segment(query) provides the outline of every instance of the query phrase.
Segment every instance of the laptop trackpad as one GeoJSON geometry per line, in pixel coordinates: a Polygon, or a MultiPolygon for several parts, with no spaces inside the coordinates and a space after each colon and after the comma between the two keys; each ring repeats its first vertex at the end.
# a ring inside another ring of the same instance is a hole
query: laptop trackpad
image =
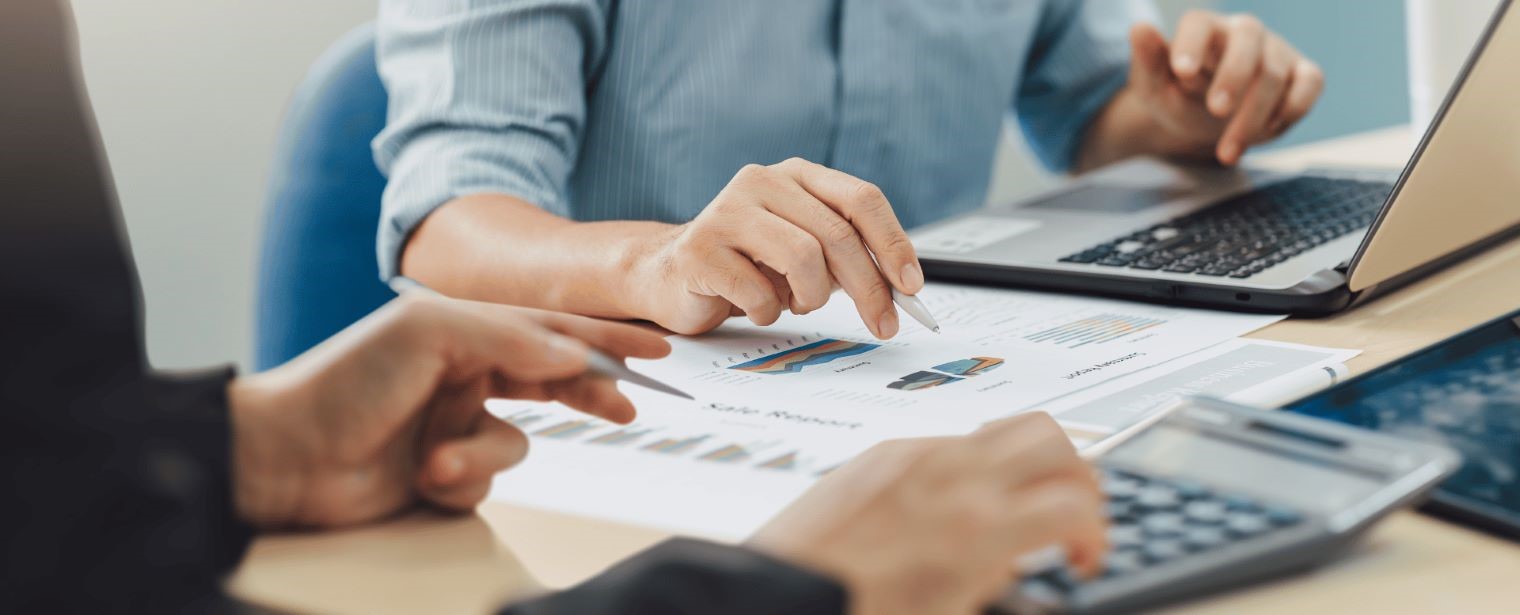
{"type": "Polygon", "coordinates": [[[1048,209],[1068,211],[1083,211],[1113,213],[1133,213],[1172,201],[1190,194],[1186,188],[1174,187],[1155,187],[1145,188],[1087,183],[1027,204],[1023,209],[1048,209]]]}

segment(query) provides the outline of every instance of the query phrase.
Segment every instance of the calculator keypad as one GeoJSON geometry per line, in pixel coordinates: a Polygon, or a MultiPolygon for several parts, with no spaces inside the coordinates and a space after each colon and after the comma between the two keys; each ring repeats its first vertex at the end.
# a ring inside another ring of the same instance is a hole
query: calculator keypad
{"type": "MultiPolygon", "coordinates": [[[[1114,469],[1102,469],[1101,486],[1108,499],[1110,553],[1106,554],[1102,580],[1128,574],[1242,541],[1256,538],[1301,522],[1304,515],[1289,508],[1263,503],[1244,495],[1218,492],[1191,481],[1162,479],[1114,469]]],[[[1029,576],[1021,583],[1021,591],[1031,597],[1060,597],[1081,583],[1066,569],[1056,569],[1029,576]]]]}

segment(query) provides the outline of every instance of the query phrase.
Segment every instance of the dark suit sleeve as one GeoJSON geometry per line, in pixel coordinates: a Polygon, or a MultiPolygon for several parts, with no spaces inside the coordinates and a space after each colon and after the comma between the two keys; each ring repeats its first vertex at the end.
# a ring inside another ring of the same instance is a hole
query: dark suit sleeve
{"type": "Polygon", "coordinates": [[[704,614],[708,613],[743,614],[755,613],[826,614],[843,613],[848,600],[842,586],[829,579],[750,550],[685,539],[672,539],[624,561],[600,575],[576,587],[506,607],[501,613],[508,615],[593,614],[704,614]]]}
{"type": "Polygon", "coordinates": [[[251,529],[236,520],[232,506],[229,463],[229,428],[224,397],[230,369],[193,376],[168,378],[156,376],[66,396],[56,391],[45,397],[12,400],[32,403],[6,408],[5,426],[16,439],[5,452],[7,514],[17,516],[8,524],[0,612],[219,612],[239,610],[220,590],[221,577],[238,562],[251,537],[251,529]]]}

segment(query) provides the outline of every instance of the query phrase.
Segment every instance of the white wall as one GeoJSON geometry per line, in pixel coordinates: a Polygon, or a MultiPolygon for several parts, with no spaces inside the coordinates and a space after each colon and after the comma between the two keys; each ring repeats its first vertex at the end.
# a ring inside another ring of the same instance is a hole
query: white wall
{"type": "Polygon", "coordinates": [[[286,102],[310,62],[343,32],[373,17],[376,0],[74,0],[85,75],[112,164],[146,297],[149,356],[160,367],[182,367],[234,361],[247,365],[251,357],[255,267],[266,178],[278,126],[286,102]]]}

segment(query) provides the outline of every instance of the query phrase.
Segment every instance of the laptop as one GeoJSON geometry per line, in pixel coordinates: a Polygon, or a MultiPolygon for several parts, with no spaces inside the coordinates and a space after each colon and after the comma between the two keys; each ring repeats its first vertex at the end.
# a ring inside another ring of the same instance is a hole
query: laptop
{"type": "Polygon", "coordinates": [[[1506,0],[1496,10],[1441,108],[1401,173],[1385,175],[1343,172],[1282,173],[1246,166],[1235,169],[1177,165],[1153,159],[1136,159],[1098,170],[1056,190],[1023,202],[994,206],[917,229],[911,235],[927,273],[932,279],[1085,292],[1195,306],[1314,315],[1331,314],[1409,282],[1511,236],[1520,228],[1520,75],[1512,66],[1520,54],[1520,17],[1506,0]]]}

